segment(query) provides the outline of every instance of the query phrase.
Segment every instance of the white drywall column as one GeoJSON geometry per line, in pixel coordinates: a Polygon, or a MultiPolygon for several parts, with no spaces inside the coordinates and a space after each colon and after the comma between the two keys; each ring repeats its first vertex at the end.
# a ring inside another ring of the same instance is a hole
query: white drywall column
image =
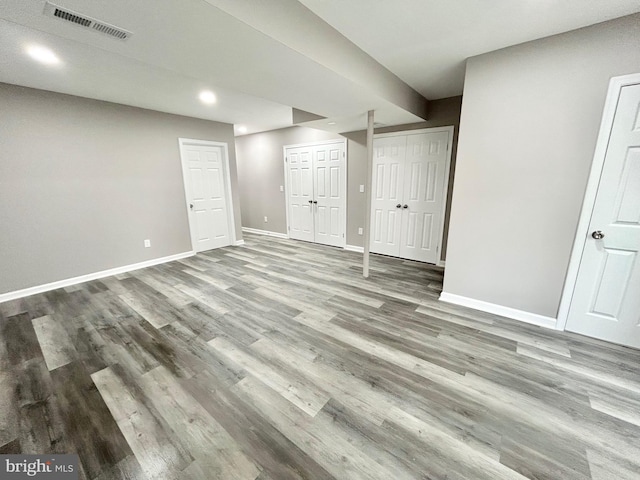
{"type": "Polygon", "coordinates": [[[371,201],[372,177],[373,145],[374,123],[374,110],[369,110],[367,116],[367,137],[366,141],[367,149],[367,177],[366,186],[367,184],[366,197],[365,219],[364,228],[364,245],[363,268],[363,275],[366,279],[369,275],[370,240],[371,201]]]}

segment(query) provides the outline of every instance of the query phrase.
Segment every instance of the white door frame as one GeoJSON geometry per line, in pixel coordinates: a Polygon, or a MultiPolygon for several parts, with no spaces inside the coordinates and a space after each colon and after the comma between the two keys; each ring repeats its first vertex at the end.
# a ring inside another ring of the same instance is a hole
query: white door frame
{"type": "Polygon", "coordinates": [[[615,77],[610,80],[599,132],[588,182],[580,215],[573,247],[566,276],[560,303],[556,325],[556,329],[565,330],[577,280],[583,252],[589,231],[589,226],[596,199],[600,179],[604,165],[610,136],[620,94],[623,87],[640,83],[640,73],[615,77]]]}
{"type": "MultiPolygon", "coordinates": [[[[449,185],[449,180],[451,164],[454,128],[454,126],[447,126],[443,127],[438,127],[399,131],[379,134],[374,134],[374,139],[379,138],[398,136],[403,136],[415,134],[429,133],[448,132],[449,134],[445,164],[445,180],[443,192],[443,198],[441,214],[440,230],[440,234],[437,247],[438,251],[438,266],[444,266],[446,262],[441,259],[444,240],[444,232],[445,218],[449,185]]],[[[369,184],[369,194],[373,195],[373,186],[369,184]]],[[[369,217],[372,212],[368,212],[369,217]]]]}
{"type": "Polygon", "coordinates": [[[211,146],[222,147],[223,153],[223,165],[225,180],[225,199],[227,206],[230,237],[231,242],[230,245],[235,245],[237,240],[235,228],[234,207],[232,200],[228,148],[227,142],[221,142],[184,138],[178,138],[181,161],[184,191],[185,193],[185,205],[189,227],[189,235],[191,240],[192,252],[196,252],[196,247],[194,239],[191,235],[191,214],[189,205],[190,201],[189,197],[190,187],[187,181],[187,164],[185,152],[186,145],[205,146],[211,146]]]}
{"type": "Polygon", "coordinates": [[[337,144],[342,143],[345,155],[342,163],[344,170],[341,180],[341,187],[342,199],[341,208],[344,213],[343,217],[343,241],[342,248],[346,247],[347,219],[347,180],[348,162],[347,139],[338,139],[334,140],[330,140],[304,143],[287,145],[283,145],[283,163],[285,183],[285,202],[287,233],[287,238],[289,238],[289,229],[290,225],[289,220],[289,199],[288,194],[290,186],[289,185],[288,171],[286,157],[286,153],[288,148],[307,147],[322,145],[337,144]]]}

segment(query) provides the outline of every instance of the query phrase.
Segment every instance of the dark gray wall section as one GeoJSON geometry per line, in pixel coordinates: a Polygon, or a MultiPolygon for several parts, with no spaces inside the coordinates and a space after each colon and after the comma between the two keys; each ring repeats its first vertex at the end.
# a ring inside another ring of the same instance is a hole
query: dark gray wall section
{"type": "Polygon", "coordinates": [[[640,72],[640,15],[634,15],[468,59],[466,73],[444,288],[445,292],[550,317],[556,317],[593,155],[609,80],[613,76],[640,72]]]}
{"type": "Polygon", "coordinates": [[[235,162],[235,148],[232,125],[195,119],[10,85],[0,83],[0,293],[8,292],[184,252],[191,249],[178,144],[178,137],[228,142],[231,168],[232,193],[234,197],[237,238],[241,239],[240,213],[235,162]],[[151,248],[143,248],[144,239],[151,239],[151,248]]]}

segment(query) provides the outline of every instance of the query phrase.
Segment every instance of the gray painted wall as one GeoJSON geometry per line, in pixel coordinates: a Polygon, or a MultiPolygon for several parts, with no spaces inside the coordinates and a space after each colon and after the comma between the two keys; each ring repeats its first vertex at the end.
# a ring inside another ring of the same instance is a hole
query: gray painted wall
{"type": "Polygon", "coordinates": [[[465,83],[444,288],[446,292],[542,315],[556,317],[595,145],[610,76],[640,72],[640,14],[604,23],[468,59],[465,83]]]}
{"type": "MultiPolygon", "coordinates": [[[[236,137],[240,199],[242,210],[242,226],[250,228],[287,234],[285,193],[280,191],[280,186],[285,186],[283,146],[330,140],[344,140],[344,136],[320,130],[302,127],[293,127],[272,131],[236,137]],[[269,221],[264,222],[265,215],[269,221]]],[[[357,234],[358,225],[362,227],[365,219],[358,220],[358,207],[364,204],[364,194],[358,192],[358,178],[361,185],[365,176],[366,147],[362,135],[355,135],[353,139],[349,139],[347,143],[348,166],[347,177],[347,244],[362,246],[362,237],[357,234]]],[[[364,215],[364,206],[361,211],[364,215]]]]}
{"type": "MultiPolygon", "coordinates": [[[[350,132],[341,135],[304,127],[293,127],[284,129],[237,137],[236,142],[238,165],[239,186],[242,210],[242,225],[245,227],[281,233],[286,233],[286,205],[285,194],[279,191],[280,185],[284,185],[283,146],[289,145],[336,139],[347,139],[348,162],[347,167],[347,245],[356,246],[363,246],[363,236],[358,234],[358,228],[364,226],[367,193],[360,193],[359,186],[366,184],[366,131],[350,132]],[[269,222],[263,222],[266,215],[269,222]]],[[[451,125],[455,126],[450,184],[453,179],[461,101],[462,97],[452,97],[445,99],[429,102],[429,121],[399,126],[376,129],[375,133],[381,133],[451,125]]],[[[449,210],[450,196],[447,202],[447,220],[449,210]]],[[[446,253],[446,235],[442,258],[446,253]]]]}
{"type": "Polygon", "coordinates": [[[0,283],[0,294],[82,275],[184,252],[191,249],[178,143],[178,137],[228,142],[237,237],[241,239],[240,210],[235,162],[235,148],[232,125],[184,117],[0,83],[0,283]],[[151,239],[151,248],[143,248],[143,239],[151,239]]]}

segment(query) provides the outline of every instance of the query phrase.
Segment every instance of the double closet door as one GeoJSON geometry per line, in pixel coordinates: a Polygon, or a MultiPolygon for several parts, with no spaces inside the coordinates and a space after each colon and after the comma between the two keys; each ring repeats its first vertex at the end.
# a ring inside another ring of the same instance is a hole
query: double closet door
{"type": "Polygon", "coordinates": [[[287,206],[289,238],[342,247],[345,247],[346,213],[346,152],[344,140],[339,142],[285,147],[285,169],[287,177],[287,206]]]}
{"type": "Polygon", "coordinates": [[[449,146],[451,142],[451,127],[427,132],[380,136],[374,139],[372,181],[371,235],[370,252],[437,264],[440,259],[440,250],[449,161],[450,157],[449,146]]]}

